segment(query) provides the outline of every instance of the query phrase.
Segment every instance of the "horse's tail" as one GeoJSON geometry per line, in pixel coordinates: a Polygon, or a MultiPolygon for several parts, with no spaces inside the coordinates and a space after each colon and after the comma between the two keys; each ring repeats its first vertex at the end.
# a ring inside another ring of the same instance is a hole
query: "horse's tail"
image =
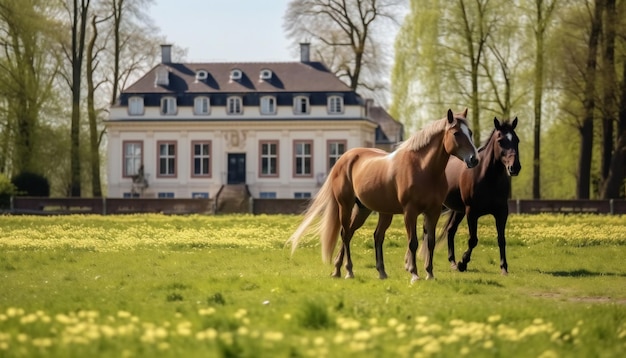
{"type": "Polygon", "coordinates": [[[307,231],[310,226],[312,232],[320,235],[322,251],[322,258],[324,262],[330,262],[335,247],[337,242],[340,228],[339,215],[339,209],[332,190],[331,182],[328,178],[319,191],[314,199],[304,213],[304,218],[302,222],[288,240],[292,245],[292,254],[293,254],[301,238],[307,231]],[[321,221],[313,225],[316,218],[322,214],[321,221]]]}
{"type": "MultiPolygon", "coordinates": [[[[438,221],[435,243],[435,246],[438,247],[441,243],[441,242],[447,235],[449,225],[452,218],[452,210],[444,207],[438,221]],[[445,221],[445,224],[443,226],[439,225],[441,221],[445,221]]],[[[427,253],[428,255],[427,248],[427,242],[424,240],[425,236],[424,234],[422,244],[419,249],[418,256],[420,259],[425,260],[427,253]]]]}

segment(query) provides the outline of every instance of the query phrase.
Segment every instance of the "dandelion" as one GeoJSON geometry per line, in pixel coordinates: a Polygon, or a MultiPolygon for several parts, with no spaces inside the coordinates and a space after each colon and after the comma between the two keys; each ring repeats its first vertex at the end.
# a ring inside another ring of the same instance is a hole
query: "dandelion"
{"type": "Polygon", "coordinates": [[[268,331],[269,332],[265,332],[263,336],[264,339],[270,341],[280,341],[284,338],[284,334],[282,332],[268,331]]]}
{"type": "Polygon", "coordinates": [[[416,322],[420,324],[423,324],[427,322],[428,321],[428,317],[426,316],[419,316],[415,318],[416,322]]]}
{"type": "Polygon", "coordinates": [[[489,316],[487,320],[490,323],[494,323],[500,321],[501,317],[501,315],[491,315],[493,316],[489,316]]]}
{"type": "Polygon", "coordinates": [[[390,327],[393,327],[397,325],[398,324],[398,320],[395,318],[391,318],[387,321],[387,325],[390,327]]]}
{"type": "Polygon", "coordinates": [[[488,340],[483,343],[483,348],[486,349],[490,349],[494,347],[494,342],[492,340],[488,340]]]}
{"type": "Polygon", "coordinates": [[[240,336],[245,336],[249,334],[249,329],[245,326],[240,326],[237,330],[237,334],[240,336]]]}
{"type": "Polygon", "coordinates": [[[242,308],[235,312],[234,317],[237,319],[243,319],[247,314],[247,310],[242,308]]]}
{"type": "Polygon", "coordinates": [[[6,342],[0,342],[0,350],[8,350],[9,348],[9,344],[6,342]]]}
{"type": "Polygon", "coordinates": [[[178,335],[183,336],[190,336],[191,334],[191,322],[187,322],[189,321],[185,322],[182,322],[177,325],[177,327],[176,331],[178,335]]]}
{"type": "Polygon", "coordinates": [[[131,313],[130,313],[126,311],[118,311],[117,316],[120,318],[130,318],[132,316],[131,313]]]}
{"type": "Polygon", "coordinates": [[[161,351],[164,351],[169,349],[170,347],[169,343],[165,342],[161,342],[157,345],[157,349],[161,351]]]}
{"type": "Polygon", "coordinates": [[[325,345],[325,341],[324,337],[317,336],[313,341],[313,344],[318,347],[321,346],[325,345]]]}
{"type": "Polygon", "coordinates": [[[459,355],[468,355],[470,353],[470,349],[468,347],[464,346],[465,347],[462,347],[459,353],[461,354],[459,355]]]}
{"type": "Polygon", "coordinates": [[[545,350],[540,356],[539,354],[539,358],[558,358],[558,354],[555,351],[551,350],[545,350]]]}
{"type": "Polygon", "coordinates": [[[283,319],[287,320],[291,320],[292,316],[291,314],[287,313],[286,312],[283,316],[283,319]]]}
{"type": "Polygon", "coordinates": [[[216,309],[212,307],[207,307],[209,308],[199,309],[198,314],[202,316],[208,316],[213,315],[216,311],[216,309]]]}
{"type": "Polygon", "coordinates": [[[48,338],[36,338],[32,340],[33,347],[34,346],[40,348],[47,348],[52,346],[52,339],[48,338]]]}

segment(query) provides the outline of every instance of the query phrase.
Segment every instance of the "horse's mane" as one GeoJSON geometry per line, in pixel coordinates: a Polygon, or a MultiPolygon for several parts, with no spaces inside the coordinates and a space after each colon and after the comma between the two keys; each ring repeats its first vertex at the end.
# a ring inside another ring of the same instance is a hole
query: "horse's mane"
{"type": "Polygon", "coordinates": [[[430,123],[419,131],[415,133],[397,147],[397,150],[411,150],[416,151],[426,146],[430,141],[433,135],[437,134],[441,132],[446,128],[447,118],[442,118],[442,119],[434,121],[430,123]]]}

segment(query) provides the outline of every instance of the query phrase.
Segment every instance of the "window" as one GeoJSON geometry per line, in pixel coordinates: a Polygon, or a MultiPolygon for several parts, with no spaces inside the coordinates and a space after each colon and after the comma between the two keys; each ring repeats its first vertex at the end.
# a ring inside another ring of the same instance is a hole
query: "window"
{"type": "Polygon", "coordinates": [[[123,161],[124,165],[123,170],[123,177],[131,177],[137,174],[143,162],[143,155],[142,151],[143,143],[139,141],[123,141],[123,150],[124,156],[123,161]]]}
{"type": "Polygon", "coordinates": [[[227,104],[227,113],[230,114],[241,114],[243,113],[242,106],[242,101],[241,97],[228,97],[227,104]]]}
{"type": "Polygon", "coordinates": [[[268,69],[262,69],[260,73],[260,79],[263,80],[267,80],[271,79],[272,75],[272,71],[268,69]]]}
{"type": "Polygon", "coordinates": [[[207,192],[193,192],[192,194],[192,198],[195,199],[208,199],[209,197],[209,193],[207,192]]]}
{"type": "Polygon", "coordinates": [[[175,197],[173,192],[159,192],[158,194],[158,198],[173,198],[175,197]]]}
{"type": "Polygon", "coordinates": [[[144,113],[144,101],[142,97],[131,97],[130,99],[129,97],[128,107],[128,111],[130,115],[143,115],[144,113]]]}
{"type": "Polygon", "coordinates": [[[278,141],[261,141],[260,144],[260,163],[259,176],[264,177],[274,177],[278,176],[278,141]]]}
{"type": "Polygon", "coordinates": [[[211,142],[209,141],[199,142],[201,141],[193,141],[192,144],[192,177],[211,177],[211,142]]]}
{"type": "Polygon", "coordinates": [[[346,140],[342,140],[338,141],[328,141],[328,173],[334,165],[339,158],[346,150],[346,140]]]}
{"type": "Polygon", "coordinates": [[[261,109],[261,114],[275,114],[276,112],[276,101],[275,97],[271,96],[263,96],[260,101],[261,109]]]}
{"type": "Polygon", "coordinates": [[[164,114],[168,115],[172,115],[176,114],[177,110],[176,105],[176,98],[172,97],[165,97],[161,99],[161,113],[164,114]]]}
{"type": "Polygon", "coordinates": [[[194,113],[197,115],[207,115],[209,114],[210,106],[209,98],[205,96],[199,96],[201,97],[196,97],[194,100],[194,113]]]}
{"type": "Polygon", "coordinates": [[[274,199],[277,197],[276,192],[260,192],[260,195],[259,195],[261,199],[274,199]]]}
{"type": "Polygon", "coordinates": [[[294,114],[308,114],[309,110],[309,101],[308,97],[302,96],[298,96],[294,98],[294,114]]]}
{"type": "Polygon", "coordinates": [[[307,198],[311,198],[311,193],[309,192],[295,192],[294,194],[294,198],[298,199],[307,198]]]}
{"type": "Polygon", "coordinates": [[[196,82],[200,81],[205,80],[208,78],[208,72],[204,70],[198,70],[196,73],[196,82]]]}
{"type": "Polygon", "coordinates": [[[312,141],[294,141],[294,176],[312,176],[312,141]]]}
{"type": "Polygon", "coordinates": [[[242,77],[242,71],[238,69],[233,69],[232,71],[231,69],[230,78],[232,80],[240,80],[242,77]]]}
{"type": "Polygon", "coordinates": [[[335,95],[336,96],[330,96],[328,99],[328,113],[333,114],[338,114],[343,113],[343,98],[335,95]]]}
{"type": "Polygon", "coordinates": [[[158,161],[157,168],[159,177],[176,177],[176,142],[158,142],[158,161]]]}

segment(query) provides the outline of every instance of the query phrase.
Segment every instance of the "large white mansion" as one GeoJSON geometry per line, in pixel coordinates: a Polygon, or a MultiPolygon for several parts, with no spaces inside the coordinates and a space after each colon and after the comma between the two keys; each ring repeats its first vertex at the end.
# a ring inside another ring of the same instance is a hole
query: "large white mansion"
{"type": "Polygon", "coordinates": [[[309,61],[309,44],[302,44],[300,62],[226,63],[171,63],[171,45],[162,45],[162,62],[122,92],[106,123],[108,135],[108,196],[114,198],[135,196],[169,198],[213,198],[223,185],[244,184],[253,198],[304,198],[313,196],[338,157],[349,148],[377,146],[387,150],[403,139],[403,126],[391,118],[382,108],[373,106],[336,77],[323,63],[309,61]]]}

